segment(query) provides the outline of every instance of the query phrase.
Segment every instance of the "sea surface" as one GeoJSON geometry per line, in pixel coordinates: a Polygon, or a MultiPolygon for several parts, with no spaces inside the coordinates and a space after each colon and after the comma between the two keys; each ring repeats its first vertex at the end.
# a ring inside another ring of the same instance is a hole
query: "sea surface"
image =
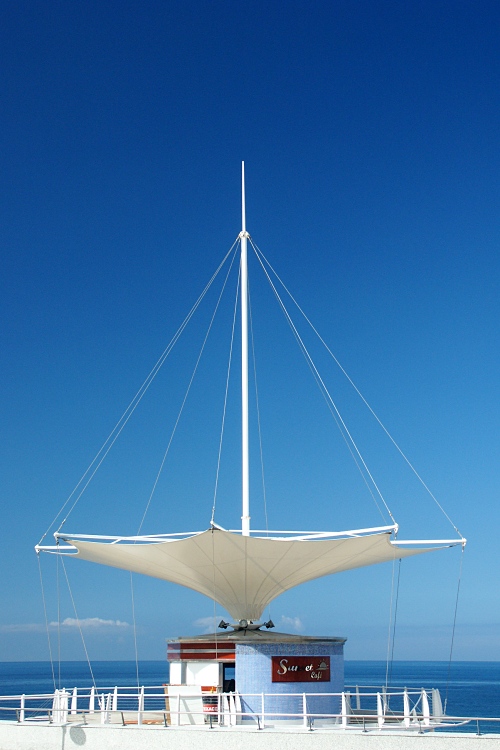
{"type": "MultiPolygon", "coordinates": [[[[436,688],[440,689],[443,705],[447,698],[447,714],[457,716],[500,717],[500,662],[453,662],[450,667],[447,662],[417,661],[395,661],[389,671],[388,685],[395,687],[422,688],[436,688]]],[[[40,693],[51,693],[54,689],[54,682],[50,662],[0,662],[0,696],[40,693]]],[[[91,663],[95,679],[98,687],[137,686],[136,664],[132,661],[102,661],[91,663]]],[[[345,686],[371,686],[379,688],[386,682],[386,661],[345,661],[345,686]]],[[[53,665],[56,687],[90,687],[92,683],[88,663],[79,661],[68,661],[53,665]]],[[[146,686],[160,686],[168,681],[169,673],[167,661],[139,661],[139,684],[146,686]]],[[[481,732],[500,731],[500,726],[480,722],[481,732]]],[[[467,727],[467,731],[476,731],[476,723],[467,727]]]]}

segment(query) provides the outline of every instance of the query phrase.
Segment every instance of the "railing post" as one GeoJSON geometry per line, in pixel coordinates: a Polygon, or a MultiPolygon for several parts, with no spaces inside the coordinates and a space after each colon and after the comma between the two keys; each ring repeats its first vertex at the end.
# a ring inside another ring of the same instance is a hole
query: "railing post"
{"type": "Polygon", "coordinates": [[[24,722],[25,720],[25,694],[22,694],[21,698],[20,707],[19,717],[18,721],[20,722],[24,722]]]}
{"type": "Polygon", "coordinates": [[[361,697],[359,687],[360,686],[356,685],[356,709],[359,711],[361,708],[361,697]]]}
{"type": "Polygon", "coordinates": [[[77,687],[74,687],[71,700],[71,705],[70,714],[72,715],[76,715],[77,713],[77,687]]]}
{"type": "Polygon", "coordinates": [[[236,715],[236,707],[234,693],[230,691],[229,696],[229,718],[230,726],[235,726],[237,722],[236,715]]]}
{"type": "Polygon", "coordinates": [[[263,692],[262,691],[261,698],[261,729],[264,729],[265,725],[265,697],[263,692]]]}
{"type": "Polygon", "coordinates": [[[428,698],[427,693],[424,688],[422,691],[422,710],[423,722],[424,726],[430,726],[430,710],[428,698]]]}
{"type": "Polygon", "coordinates": [[[346,728],[348,723],[347,712],[347,702],[346,693],[342,691],[341,698],[341,718],[342,728],[346,728]]]}
{"type": "Polygon", "coordinates": [[[104,693],[103,693],[100,699],[99,705],[100,707],[100,723],[103,724],[107,723],[106,718],[106,697],[104,693]]]}
{"type": "Polygon", "coordinates": [[[303,724],[306,729],[308,725],[307,714],[307,700],[305,691],[302,695],[302,702],[303,724]]]}
{"type": "Polygon", "coordinates": [[[410,706],[409,695],[406,687],[404,690],[403,697],[404,711],[403,709],[404,720],[404,724],[405,728],[410,728],[410,706]]]}
{"type": "Polygon", "coordinates": [[[52,706],[52,719],[54,723],[59,723],[60,706],[59,693],[59,689],[55,689],[53,697],[52,706]]]}
{"type": "Polygon", "coordinates": [[[94,714],[95,712],[95,688],[93,685],[90,692],[89,703],[89,714],[94,714]]]}
{"type": "Polygon", "coordinates": [[[381,694],[377,692],[377,712],[378,726],[380,730],[385,722],[385,702],[384,702],[381,694]]]}
{"type": "Polygon", "coordinates": [[[108,724],[110,721],[110,713],[112,705],[112,698],[111,693],[108,693],[106,697],[105,706],[104,719],[104,723],[108,724]]]}
{"type": "Polygon", "coordinates": [[[140,689],[138,703],[138,726],[142,726],[142,716],[144,709],[144,687],[143,685],[140,689]]]}
{"type": "Polygon", "coordinates": [[[68,716],[68,693],[64,687],[60,695],[61,701],[61,723],[66,723],[68,716]]]}
{"type": "Polygon", "coordinates": [[[60,724],[67,722],[68,708],[68,695],[65,689],[60,690],[55,689],[52,707],[52,712],[54,723],[60,724]]]}
{"type": "Polygon", "coordinates": [[[431,692],[432,696],[432,716],[436,718],[442,718],[443,714],[443,708],[440,693],[438,689],[433,688],[431,692]]]}
{"type": "Polygon", "coordinates": [[[118,701],[118,690],[117,686],[115,686],[113,694],[112,710],[115,711],[117,711],[118,701]]]}
{"type": "Polygon", "coordinates": [[[218,722],[219,726],[223,726],[224,724],[223,705],[223,694],[218,692],[217,697],[217,706],[218,722]]]}

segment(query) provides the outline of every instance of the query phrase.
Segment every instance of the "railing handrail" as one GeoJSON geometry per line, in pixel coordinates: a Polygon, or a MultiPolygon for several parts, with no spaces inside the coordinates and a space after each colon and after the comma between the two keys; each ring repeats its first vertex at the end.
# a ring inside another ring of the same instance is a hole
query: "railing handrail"
{"type": "MultiPolygon", "coordinates": [[[[338,692],[327,691],[323,692],[289,692],[263,693],[267,696],[325,696],[340,697],[345,693],[350,693],[349,689],[338,692]]],[[[379,694],[383,694],[389,697],[408,695],[421,695],[422,689],[410,689],[406,690],[403,688],[396,691],[383,689],[379,689],[375,692],[362,692],[361,697],[374,697],[379,694]]],[[[49,693],[6,695],[0,697],[0,702],[8,700],[20,700],[23,696],[25,700],[43,699],[52,700],[55,692],[49,693]]],[[[136,687],[131,688],[125,687],[118,687],[117,697],[128,698],[138,698],[141,694],[141,690],[136,687]],[[125,690],[133,690],[136,692],[121,692],[125,690]]],[[[162,698],[166,697],[165,686],[144,686],[144,691],[160,689],[159,693],[144,692],[144,696],[148,698],[162,698]]],[[[94,697],[114,692],[117,686],[94,687],[94,697]]],[[[77,688],[79,698],[90,697],[93,688],[77,688]]],[[[229,692],[225,693],[216,691],[212,693],[202,693],[202,697],[235,694],[229,692]]],[[[58,692],[64,691],[67,696],[71,698],[74,688],[61,688],[58,692]]],[[[246,696],[251,697],[261,696],[262,692],[254,693],[237,693],[242,697],[246,696]]],[[[195,697],[200,695],[197,691],[192,693],[182,693],[182,697],[195,697]]],[[[432,688],[424,688],[427,693],[431,692],[432,688]]]]}

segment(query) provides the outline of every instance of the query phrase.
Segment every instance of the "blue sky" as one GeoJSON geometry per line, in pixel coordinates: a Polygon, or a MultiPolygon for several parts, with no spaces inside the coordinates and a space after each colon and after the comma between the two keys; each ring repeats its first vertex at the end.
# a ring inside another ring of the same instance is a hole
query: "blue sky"
{"type": "MultiPolygon", "coordinates": [[[[300,2],[270,3],[52,2],[19,2],[3,9],[0,30],[2,121],[1,131],[2,485],[3,527],[1,557],[0,660],[46,659],[48,655],[37,565],[33,549],[238,234],[240,227],[240,161],[247,162],[247,228],[386,426],[469,542],[465,553],[455,648],[456,658],[500,660],[497,527],[499,522],[499,186],[499,8],[494,2],[300,2]]],[[[379,524],[375,508],[344,471],[342,448],[297,354],[252,261],[252,290],[270,527],[337,529],[379,524]]],[[[64,528],[83,533],[136,533],[210,310],[208,300],[116,447],[64,528]]],[[[147,533],[203,529],[210,518],[231,313],[229,297],[220,321],[220,343],[210,340],[166,469],[147,518],[147,533]]],[[[348,636],[347,658],[385,658],[392,566],[384,566],[311,583],[279,598],[270,613],[280,629],[348,636]]],[[[448,659],[460,558],[457,550],[403,563],[394,658],[448,659]]],[[[332,388],[406,537],[454,535],[452,529],[359,409],[331,367],[332,388]]],[[[86,624],[90,656],[96,659],[133,658],[130,580],[126,573],[75,562],[67,566],[79,616],[86,624]]],[[[164,659],[164,638],[206,629],[214,604],[190,591],[139,577],[134,580],[139,657],[164,659]]],[[[227,527],[239,523],[237,415],[228,420],[216,520],[227,527]]],[[[84,659],[68,595],[61,583],[62,657],[84,659]]],[[[252,456],[252,524],[264,524],[254,429],[252,456]]],[[[49,622],[57,620],[54,565],[43,559],[49,622]]],[[[328,361],[318,348],[313,353],[328,371],[328,361]]]]}

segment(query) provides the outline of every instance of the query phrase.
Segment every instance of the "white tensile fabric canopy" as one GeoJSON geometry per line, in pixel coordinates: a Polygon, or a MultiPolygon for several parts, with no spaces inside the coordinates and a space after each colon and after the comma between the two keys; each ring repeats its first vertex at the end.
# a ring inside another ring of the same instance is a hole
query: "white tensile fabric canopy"
{"type": "Polygon", "coordinates": [[[214,528],[185,538],[146,543],[129,541],[125,543],[91,542],[58,535],[78,550],[76,558],[144,574],[186,586],[213,599],[226,609],[235,620],[258,620],[269,603],[281,593],[300,584],[326,575],[431,551],[440,547],[410,548],[399,547],[390,540],[390,532],[331,539],[304,539],[244,536],[225,530],[214,528]]]}

